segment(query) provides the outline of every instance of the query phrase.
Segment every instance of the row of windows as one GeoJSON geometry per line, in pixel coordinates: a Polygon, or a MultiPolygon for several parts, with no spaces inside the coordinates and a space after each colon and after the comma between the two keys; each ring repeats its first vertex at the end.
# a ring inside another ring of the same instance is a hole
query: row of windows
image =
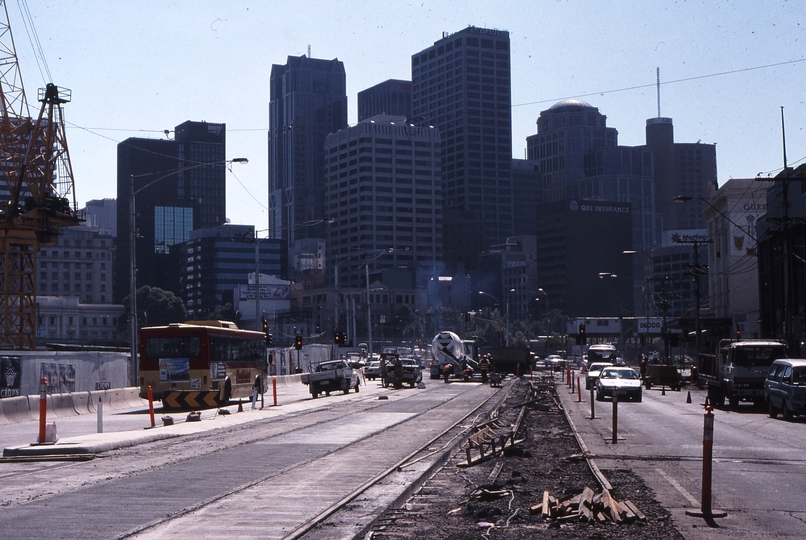
{"type": "MultiPolygon", "coordinates": [[[[87,251],[84,258],[91,259],[93,258],[93,253],[96,253],[94,258],[105,259],[107,258],[107,251],[101,251],[95,252],[87,251]]],[[[44,258],[50,257],[53,258],[59,258],[59,250],[42,250],[39,255],[44,258]]],[[[61,258],[71,258],[70,251],[63,251],[61,258]]],[[[78,251],[74,252],[73,258],[82,258],[82,252],[78,251]]]]}
{"type": "MultiPolygon", "coordinates": [[[[90,317],[85,316],[81,318],[81,326],[115,326],[118,320],[114,317],[103,316],[99,317],[98,316],[90,317]]],[[[38,327],[44,327],[46,321],[51,328],[57,325],[57,316],[46,316],[38,315],[38,327]]],[[[74,321],[77,317],[69,316],[67,318],[67,325],[75,325],[74,321]]]]}
{"type": "MultiPolygon", "coordinates": [[[[88,273],[85,274],[87,282],[93,282],[95,278],[93,273],[88,273]]],[[[44,271],[40,273],[40,279],[44,281],[48,279],[48,273],[44,271]]],[[[81,274],[77,272],[73,275],[76,282],[81,280],[81,274]]],[[[58,272],[52,272],[51,276],[53,280],[58,280],[59,276],[58,272]]],[[[70,274],[69,272],[63,272],[63,280],[69,280],[70,274]]],[[[106,281],[106,274],[101,272],[100,277],[100,281],[106,281]]]]}

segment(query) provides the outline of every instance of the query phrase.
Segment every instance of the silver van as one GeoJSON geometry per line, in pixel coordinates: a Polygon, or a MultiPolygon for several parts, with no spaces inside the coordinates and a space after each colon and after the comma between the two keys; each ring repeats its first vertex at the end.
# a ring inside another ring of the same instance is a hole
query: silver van
{"type": "Polygon", "coordinates": [[[791,420],[794,414],[802,415],[806,413],[806,359],[778,359],[772,363],[764,384],[764,395],[770,417],[775,419],[780,411],[785,420],[791,420]]]}

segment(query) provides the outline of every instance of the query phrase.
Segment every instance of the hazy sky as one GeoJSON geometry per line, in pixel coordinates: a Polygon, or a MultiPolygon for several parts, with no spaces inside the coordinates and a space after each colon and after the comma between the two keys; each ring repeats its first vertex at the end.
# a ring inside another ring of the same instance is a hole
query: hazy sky
{"type": "Polygon", "coordinates": [[[806,161],[806,3],[801,0],[610,0],[425,1],[371,0],[296,0],[284,2],[269,0],[123,0],[35,1],[28,6],[48,70],[38,63],[17,0],[6,1],[28,99],[47,81],[72,90],[72,102],[65,105],[67,132],[79,206],[91,199],[116,197],[116,145],[130,136],[164,138],[164,132],[187,120],[227,123],[227,158],[248,157],[249,165],[236,165],[227,180],[228,216],[232,222],[267,227],[268,82],[272,64],[285,64],[288,56],[305,55],[310,45],[313,58],[338,59],[345,63],[350,124],[356,123],[356,93],[389,78],[411,79],[411,55],[433,44],[446,32],[455,32],[471,25],[508,30],[511,38],[513,156],[524,158],[526,137],[535,133],[538,114],[562,98],[578,97],[598,108],[618,131],[620,145],[643,145],[646,119],[657,116],[656,67],[661,75],[661,115],[674,119],[676,142],[717,143],[718,181],[777,171],[783,166],[780,106],[785,107],[787,154],[790,166],[806,161]]]}

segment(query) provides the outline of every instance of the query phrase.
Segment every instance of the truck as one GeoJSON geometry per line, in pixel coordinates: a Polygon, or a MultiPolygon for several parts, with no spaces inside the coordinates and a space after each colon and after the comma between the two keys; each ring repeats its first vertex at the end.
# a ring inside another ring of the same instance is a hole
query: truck
{"type": "Polygon", "coordinates": [[[413,387],[422,381],[422,371],[419,365],[415,359],[402,357],[397,353],[381,353],[381,361],[386,361],[387,371],[387,375],[382,381],[382,385],[386,387],[391,384],[396,388],[400,388],[404,384],[408,384],[413,387]],[[402,372],[400,378],[396,377],[395,368],[398,359],[401,363],[402,372]]]}
{"type": "Polygon", "coordinates": [[[359,390],[360,380],[357,370],[353,369],[347,361],[343,359],[339,359],[322,362],[317,364],[311,373],[303,373],[301,376],[302,383],[309,386],[309,390],[313,398],[318,398],[320,393],[324,392],[328,397],[331,391],[336,391],[341,390],[347,395],[353,387],[358,394],[359,390]]]}
{"type": "Polygon", "coordinates": [[[759,405],[764,403],[764,381],[772,363],[777,359],[786,357],[786,345],[784,341],[770,340],[736,340],[724,339],[719,342],[717,350],[712,354],[700,353],[697,365],[697,381],[699,386],[707,388],[709,402],[713,405],[723,407],[726,399],[732,409],[737,407],[740,401],[751,401],[759,405]]]}
{"type": "Polygon", "coordinates": [[[430,378],[437,379],[441,377],[446,364],[452,365],[452,373],[458,376],[467,366],[476,372],[479,368],[477,346],[475,340],[462,340],[455,332],[443,331],[435,336],[432,342],[432,350],[433,358],[430,364],[430,378]]]}

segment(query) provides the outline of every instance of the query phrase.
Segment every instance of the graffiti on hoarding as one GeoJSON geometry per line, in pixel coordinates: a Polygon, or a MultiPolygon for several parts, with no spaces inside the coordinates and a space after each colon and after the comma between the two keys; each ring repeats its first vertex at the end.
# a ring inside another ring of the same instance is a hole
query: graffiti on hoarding
{"type": "Polygon", "coordinates": [[[17,356],[2,356],[0,359],[0,397],[13,397],[21,395],[20,388],[22,371],[21,366],[21,357],[17,356]]]}
{"type": "Polygon", "coordinates": [[[74,392],[76,387],[76,366],[71,364],[41,363],[40,378],[47,378],[47,392],[51,394],[58,393],[74,392]]]}

